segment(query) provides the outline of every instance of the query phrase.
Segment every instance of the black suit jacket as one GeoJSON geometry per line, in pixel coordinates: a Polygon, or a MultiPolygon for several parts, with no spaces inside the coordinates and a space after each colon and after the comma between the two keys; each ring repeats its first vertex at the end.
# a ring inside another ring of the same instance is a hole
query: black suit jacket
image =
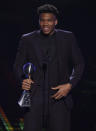
{"type": "MultiPolygon", "coordinates": [[[[56,47],[57,51],[58,67],[58,84],[71,83],[73,89],[77,84],[79,80],[80,80],[83,73],[84,67],[84,61],[80,50],[77,45],[76,40],[72,32],[56,29],[56,47]]],[[[21,36],[20,42],[14,66],[14,70],[16,74],[17,79],[20,81],[23,79],[24,79],[24,74],[22,69],[23,65],[27,63],[27,62],[31,62],[35,65],[37,70],[36,71],[33,76],[34,81],[40,85],[40,84],[42,77],[42,69],[41,54],[40,50],[38,46],[39,42],[38,36],[40,33],[40,29],[39,31],[35,31],[21,36]]],[[[68,107],[71,108],[72,106],[72,101],[70,93],[68,95],[64,100],[68,107]]]]}

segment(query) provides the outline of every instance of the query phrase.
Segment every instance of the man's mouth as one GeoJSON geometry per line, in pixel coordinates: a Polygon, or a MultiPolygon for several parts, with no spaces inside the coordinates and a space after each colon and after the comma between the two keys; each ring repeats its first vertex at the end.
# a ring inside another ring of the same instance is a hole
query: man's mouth
{"type": "Polygon", "coordinates": [[[43,30],[47,32],[47,31],[51,30],[47,27],[43,27],[43,30]]]}

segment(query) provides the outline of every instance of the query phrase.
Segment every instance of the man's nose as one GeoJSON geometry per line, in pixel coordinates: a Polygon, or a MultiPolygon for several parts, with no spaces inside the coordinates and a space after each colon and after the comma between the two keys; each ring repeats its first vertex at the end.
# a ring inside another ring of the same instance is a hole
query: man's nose
{"type": "Polygon", "coordinates": [[[48,25],[48,21],[44,21],[44,25],[47,26],[48,25]]]}

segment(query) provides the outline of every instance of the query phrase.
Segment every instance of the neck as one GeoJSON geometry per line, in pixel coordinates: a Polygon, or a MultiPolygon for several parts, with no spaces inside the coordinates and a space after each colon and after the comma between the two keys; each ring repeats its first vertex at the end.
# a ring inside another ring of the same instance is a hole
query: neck
{"type": "Polygon", "coordinates": [[[52,36],[55,32],[55,28],[53,31],[48,34],[44,34],[42,30],[41,29],[41,33],[45,36],[52,36]]]}

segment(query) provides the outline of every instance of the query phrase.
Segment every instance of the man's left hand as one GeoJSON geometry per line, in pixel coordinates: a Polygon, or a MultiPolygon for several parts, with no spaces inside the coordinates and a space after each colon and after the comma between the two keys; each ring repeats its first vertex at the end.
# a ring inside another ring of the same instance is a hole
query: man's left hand
{"type": "Polygon", "coordinates": [[[57,99],[61,99],[62,97],[66,97],[70,90],[71,90],[71,86],[73,86],[69,83],[61,85],[54,87],[53,87],[50,89],[57,90],[58,90],[55,94],[51,96],[52,98],[57,99]]]}

